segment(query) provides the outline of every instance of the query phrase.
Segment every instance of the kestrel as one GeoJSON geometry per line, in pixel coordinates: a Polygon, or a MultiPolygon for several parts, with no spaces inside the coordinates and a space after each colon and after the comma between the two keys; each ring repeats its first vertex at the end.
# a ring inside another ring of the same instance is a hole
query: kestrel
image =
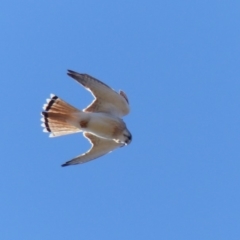
{"type": "Polygon", "coordinates": [[[117,92],[102,82],[91,76],[86,74],[82,74],[69,70],[68,71],[68,75],[74,79],[89,91],[90,91],[94,98],[93,102],[83,110],[77,109],[55,95],[51,94],[50,99],[47,99],[47,104],[44,103],[41,121],[43,122],[41,126],[44,128],[43,132],[50,132],[50,137],[56,137],[79,132],[83,132],[84,137],[88,139],[92,145],[89,151],[83,154],[78,156],[71,160],[61,165],[66,166],[80,164],[93,160],[108,153],[116,148],[131,144],[132,136],[122,118],[124,116],[128,114],[130,110],[127,95],[122,91],[117,92]]]}

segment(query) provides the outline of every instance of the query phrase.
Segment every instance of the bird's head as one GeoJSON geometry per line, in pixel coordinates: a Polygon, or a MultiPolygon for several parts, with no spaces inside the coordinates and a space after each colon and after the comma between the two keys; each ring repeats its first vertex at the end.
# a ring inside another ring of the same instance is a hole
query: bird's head
{"type": "Polygon", "coordinates": [[[125,129],[123,133],[124,140],[124,144],[127,145],[129,145],[130,144],[132,140],[132,136],[130,132],[126,129],[125,129]]]}

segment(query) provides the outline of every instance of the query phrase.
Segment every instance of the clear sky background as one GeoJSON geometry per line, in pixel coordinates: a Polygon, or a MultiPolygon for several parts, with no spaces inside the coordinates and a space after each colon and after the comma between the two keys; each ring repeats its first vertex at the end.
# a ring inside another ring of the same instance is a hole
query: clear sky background
{"type": "Polygon", "coordinates": [[[240,68],[240,1],[194,1],[190,0],[146,1],[136,0],[122,1],[98,0],[22,1],[3,1],[0,5],[0,26],[1,112],[0,225],[0,240],[64,240],[68,239],[141,240],[208,240],[216,239],[239,240],[240,234],[240,68]],[[128,94],[132,112],[124,118],[133,136],[133,140],[130,145],[89,163],[72,167],[61,168],[61,164],[86,151],[90,146],[87,140],[80,134],[50,139],[40,128],[40,113],[46,98],[53,93],[81,109],[92,101],[92,95],[65,74],[68,69],[90,74],[103,81],[116,90],[122,89],[128,94]]]}

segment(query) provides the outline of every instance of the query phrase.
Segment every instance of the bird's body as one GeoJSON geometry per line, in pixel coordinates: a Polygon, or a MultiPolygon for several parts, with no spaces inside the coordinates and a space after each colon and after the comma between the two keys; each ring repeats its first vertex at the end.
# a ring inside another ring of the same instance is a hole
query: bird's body
{"type": "Polygon", "coordinates": [[[61,166],[83,163],[92,160],[105,154],[117,148],[130,143],[132,136],[121,117],[129,113],[129,105],[127,97],[125,93],[121,91],[118,93],[100,81],[86,74],[81,74],[71,71],[67,74],[75,79],[94,95],[95,99],[89,106],[81,111],[70,105],[61,99],[54,95],[51,95],[51,99],[47,99],[47,104],[44,105],[42,115],[43,126],[45,132],[51,132],[50,137],[55,137],[78,132],[83,132],[84,136],[89,139],[92,144],[92,148],[88,152],[77,157],[70,161],[67,162],[61,166]]]}
{"type": "Polygon", "coordinates": [[[125,143],[124,139],[122,137],[123,132],[126,128],[126,125],[123,120],[115,116],[109,114],[103,113],[88,113],[83,112],[84,116],[84,117],[80,122],[79,120],[80,126],[82,131],[85,131],[97,136],[108,139],[114,139],[115,141],[125,143]]]}

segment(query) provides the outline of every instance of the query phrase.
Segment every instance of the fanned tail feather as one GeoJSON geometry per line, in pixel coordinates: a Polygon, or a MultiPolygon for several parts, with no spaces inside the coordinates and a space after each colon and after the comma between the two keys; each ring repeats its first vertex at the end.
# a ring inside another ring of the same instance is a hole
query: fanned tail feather
{"type": "Polygon", "coordinates": [[[45,105],[44,103],[41,121],[44,122],[40,125],[44,128],[42,131],[52,133],[48,136],[52,137],[55,137],[64,135],[69,134],[76,133],[81,131],[81,129],[77,128],[74,124],[79,117],[79,114],[81,111],[72,106],[61,99],[55,95],[51,94],[50,99],[47,99],[47,103],[45,105]]]}

